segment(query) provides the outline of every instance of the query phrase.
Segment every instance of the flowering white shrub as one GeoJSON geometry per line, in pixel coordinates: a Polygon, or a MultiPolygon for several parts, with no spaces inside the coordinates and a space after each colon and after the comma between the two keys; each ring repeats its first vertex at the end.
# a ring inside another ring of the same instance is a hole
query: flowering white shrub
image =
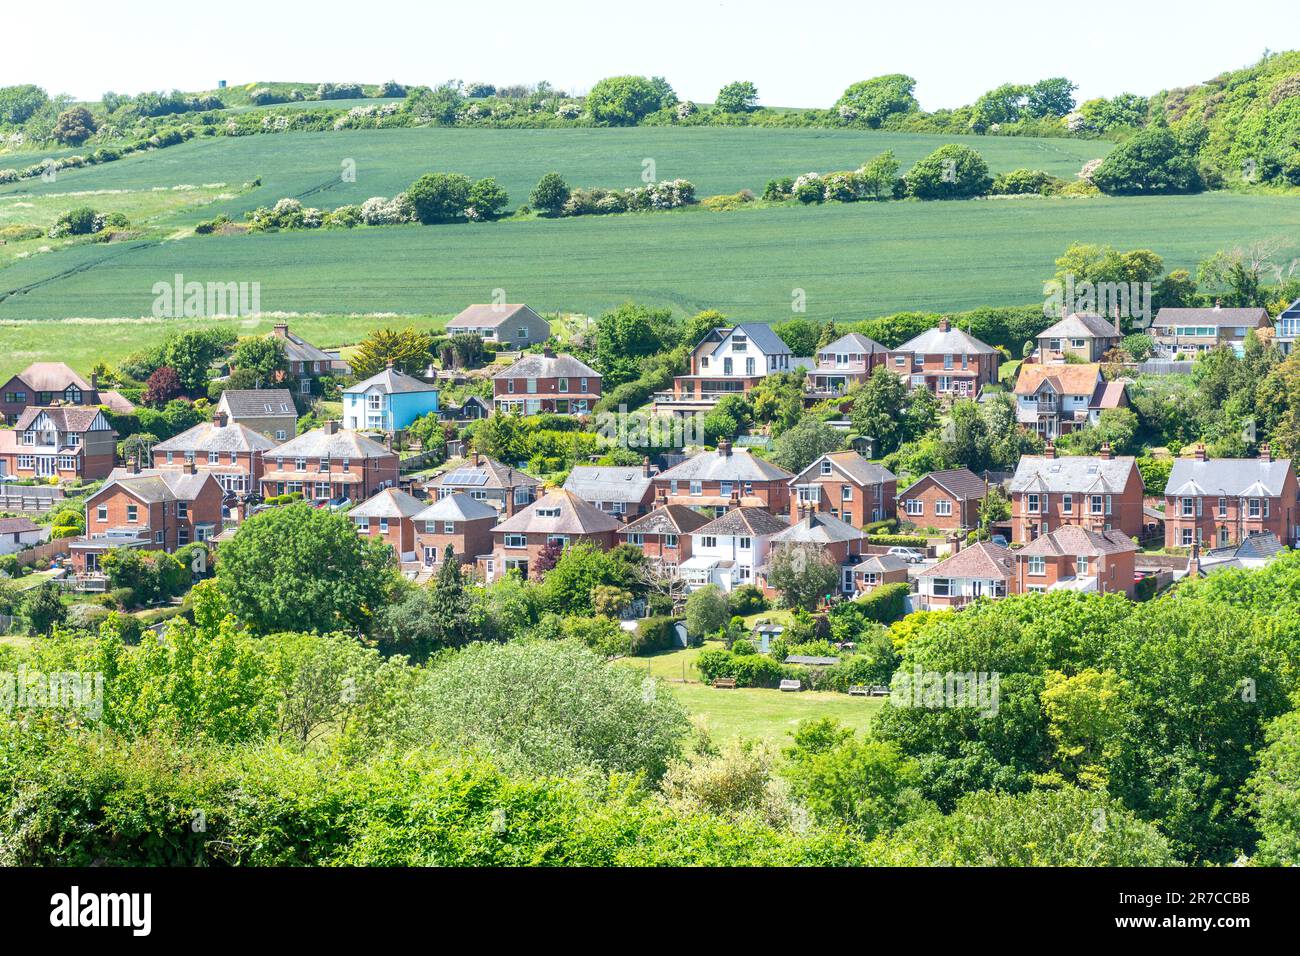
{"type": "Polygon", "coordinates": [[[397,224],[414,221],[415,217],[414,207],[403,192],[390,199],[383,197],[373,197],[367,200],[360,206],[360,220],[367,225],[384,225],[397,224]]]}
{"type": "Polygon", "coordinates": [[[1077,175],[1078,178],[1091,183],[1094,174],[1101,165],[1103,160],[1099,158],[1087,161],[1077,175]]]}
{"type": "Polygon", "coordinates": [[[555,111],[555,115],[559,118],[569,120],[576,119],[582,115],[582,109],[580,104],[571,102],[567,102],[561,104],[555,111]]]}
{"type": "Polygon", "coordinates": [[[677,104],[675,108],[675,114],[678,119],[685,119],[698,111],[698,107],[694,102],[688,101],[682,101],[677,104]]]}

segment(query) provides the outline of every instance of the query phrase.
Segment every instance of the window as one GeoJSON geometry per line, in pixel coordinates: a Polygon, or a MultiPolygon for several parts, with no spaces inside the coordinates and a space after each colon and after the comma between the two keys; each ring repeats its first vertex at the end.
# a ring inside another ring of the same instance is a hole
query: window
{"type": "Polygon", "coordinates": [[[1090,513],[1096,515],[1103,514],[1104,498],[1100,495],[1092,495],[1090,498],[1090,513]]]}
{"type": "Polygon", "coordinates": [[[1194,514],[1194,502],[1192,497],[1183,497],[1181,500],[1181,517],[1192,517],[1194,514]]]}
{"type": "Polygon", "coordinates": [[[932,583],[932,596],[941,597],[947,597],[952,595],[952,584],[951,579],[941,578],[935,578],[932,583]]]}
{"type": "Polygon", "coordinates": [[[1028,560],[1028,574],[1038,576],[1045,575],[1046,571],[1045,563],[1045,558],[1041,556],[1031,556],[1028,560]]]}
{"type": "Polygon", "coordinates": [[[97,507],[97,520],[100,522],[106,522],[108,519],[108,510],[107,506],[102,504],[97,507]]]}
{"type": "Polygon", "coordinates": [[[1260,518],[1261,510],[1260,499],[1256,498],[1250,498],[1248,501],[1248,517],[1254,519],[1260,518]]]}
{"type": "Polygon", "coordinates": [[[1088,558],[1082,555],[1076,556],[1076,575],[1087,575],[1088,571],[1088,558]]]}
{"type": "Polygon", "coordinates": [[[537,385],[537,380],[534,378],[530,378],[526,380],[526,392],[530,394],[536,394],[538,390],[537,385]]]}
{"type": "Polygon", "coordinates": [[[588,392],[588,379],[584,377],[580,379],[580,390],[584,394],[588,392]]]}
{"type": "Polygon", "coordinates": [[[385,517],[381,517],[379,523],[379,529],[381,533],[387,533],[389,529],[389,520],[385,517]]]}
{"type": "Polygon", "coordinates": [[[844,485],[842,488],[842,501],[853,501],[853,488],[849,485],[844,485]]]}
{"type": "Polygon", "coordinates": [[[210,451],[208,454],[208,464],[220,464],[220,452],[214,451],[210,451]]]}
{"type": "Polygon", "coordinates": [[[295,461],[295,470],[301,472],[307,470],[307,458],[297,458],[295,461]]]}
{"type": "Polygon", "coordinates": [[[822,460],[820,467],[820,474],[823,476],[830,476],[832,473],[832,463],[828,460],[822,460]]]}
{"type": "Polygon", "coordinates": [[[515,393],[515,379],[508,379],[506,383],[507,385],[507,393],[515,393]]]}
{"type": "Polygon", "coordinates": [[[569,391],[569,384],[567,378],[562,377],[557,379],[557,391],[563,393],[569,391]]]}
{"type": "Polygon", "coordinates": [[[705,548],[716,548],[717,544],[717,540],[716,536],[708,535],[710,536],[703,536],[701,540],[701,546],[705,548]]]}
{"type": "Polygon", "coordinates": [[[1067,493],[1062,495],[1062,513],[1067,514],[1072,514],[1072,494],[1067,493]]]}
{"type": "Polygon", "coordinates": [[[341,461],[341,471],[347,473],[350,469],[350,460],[347,458],[343,458],[341,461]]]}
{"type": "Polygon", "coordinates": [[[1226,517],[1227,513],[1227,499],[1224,497],[1218,497],[1217,511],[1218,517],[1226,517]]]}
{"type": "Polygon", "coordinates": [[[924,502],[920,499],[906,499],[905,504],[905,513],[908,515],[924,515],[924,502]]]}
{"type": "Polygon", "coordinates": [[[128,523],[136,523],[138,519],[138,506],[134,504],[128,504],[126,510],[126,515],[128,523]]]}
{"type": "Polygon", "coordinates": [[[678,545],[678,534],[665,534],[663,540],[663,546],[669,548],[676,548],[678,545]]]}
{"type": "Polygon", "coordinates": [[[276,430],[275,435],[277,441],[284,441],[286,438],[286,431],[282,429],[276,430]]]}
{"type": "Polygon", "coordinates": [[[1180,529],[1181,539],[1181,545],[1185,547],[1191,546],[1193,542],[1193,531],[1189,528],[1180,529]]]}
{"type": "Polygon", "coordinates": [[[449,535],[455,534],[455,525],[454,521],[448,520],[443,523],[443,533],[449,535]]]}
{"type": "Polygon", "coordinates": [[[951,516],[952,512],[952,502],[949,500],[937,500],[935,503],[935,512],[936,516],[951,516]]]}
{"type": "Polygon", "coordinates": [[[1035,514],[1040,512],[1040,503],[1038,494],[1028,494],[1026,497],[1026,506],[1028,513],[1035,514]]]}
{"type": "Polygon", "coordinates": [[[702,482],[698,480],[692,480],[690,483],[690,495],[694,496],[698,496],[702,495],[702,482]]]}
{"type": "Polygon", "coordinates": [[[752,546],[752,539],[747,536],[738,537],[738,548],[741,550],[749,550],[752,546]]]}
{"type": "Polygon", "coordinates": [[[158,544],[165,544],[165,532],[162,530],[158,530],[155,534],[155,542],[158,544]]]}
{"type": "Polygon", "coordinates": [[[508,534],[504,536],[504,546],[507,548],[525,548],[527,543],[525,534],[508,534]]]}
{"type": "Polygon", "coordinates": [[[643,533],[628,533],[628,543],[635,546],[643,546],[645,542],[645,537],[643,533]]]}
{"type": "Polygon", "coordinates": [[[189,538],[189,529],[185,527],[180,527],[177,531],[177,547],[187,545],[189,538]]]}
{"type": "Polygon", "coordinates": [[[188,502],[182,501],[176,501],[176,515],[178,519],[184,520],[188,519],[188,502]]]}

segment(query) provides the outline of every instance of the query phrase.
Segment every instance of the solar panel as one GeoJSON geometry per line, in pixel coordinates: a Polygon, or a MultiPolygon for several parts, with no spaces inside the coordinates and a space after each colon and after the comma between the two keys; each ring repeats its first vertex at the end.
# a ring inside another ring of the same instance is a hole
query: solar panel
{"type": "Polygon", "coordinates": [[[486,484],[488,477],[485,473],[473,471],[457,471],[447,475],[443,480],[443,484],[449,484],[469,486],[480,486],[486,484]]]}

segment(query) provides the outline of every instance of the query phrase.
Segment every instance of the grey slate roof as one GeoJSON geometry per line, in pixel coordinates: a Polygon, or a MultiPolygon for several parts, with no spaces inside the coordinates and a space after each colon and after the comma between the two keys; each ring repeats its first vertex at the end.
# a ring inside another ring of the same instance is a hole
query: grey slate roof
{"type": "Polygon", "coordinates": [[[1183,324],[1191,325],[1240,326],[1254,327],[1271,324],[1266,309],[1260,307],[1238,308],[1179,308],[1167,307],[1159,310],[1152,325],[1157,326],[1171,326],[1183,324]]]}
{"type": "Polygon", "coordinates": [[[59,431],[81,433],[89,430],[101,412],[97,406],[82,406],[62,405],[46,407],[28,406],[22,413],[13,427],[15,432],[26,430],[43,414],[49,417],[59,431]]]}
{"type": "Polygon", "coordinates": [[[436,387],[392,368],[386,368],[372,376],[343,390],[344,394],[363,394],[377,387],[379,391],[387,394],[437,391],[436,387]]]}
{"type": "Polygon", "coordinates": [[[153,450],[157,452],[233,452],[268,451],[278,446],[276,442],[240,423],[232,422],[221,428],[214,422],[203,422],[179,434],[154,445],[153,450]]]}
{"type": "Polygon", "coordinates": [[[1112,323],[1102,316],[1095,313],[1083,312],[1081,313],[1071,313],[1038,334],[1038,338],[1060,338],[1083,337],[1114,338],[1119,337],[1112,323]]]}
{"type": "Polygon", "coordinates": [[[703,535],[707,534],[733,536],[751,536],[774,535],[789,528],[789,523],[760,507],[741,507],[730,510],[721,516],[697,529],[694,533],[703,535]]]}
{"type": "Polygon", "coordinates": [[[792,354],[790,349],[786,344],[772,329],[770,325],[759,323],[744,323],[731,328],[723,328],[715,329],[711,334],[716,334],[719,340],[714,352],[723,345],[732,333],[739,331],[746,335],[749,341],[767,355],[792,354]]]}
{"type": "Polygon", "coordinates": [[[202,488],[209,481],[217,481],[210,472],[199,472],[194,474],[153,469],[143,469],[137,474],[127,469],[120,468],[112,470],[105,484],[96,497],[113,485],[121,487],[147,503],[165,502],[178,500],[191,501],[195,499],[202,488]]]}
{"type": "Polygon", "coordinates": [[[335,357],[307,342],[299,336],[286,328],[284,336],[278,336],[275,332],[271,334],[283,343],[287,359],[291,361],[334,363],[335,357]]]}
{"type": "Polygon", "coordinates": [[[932,480],[957,500],[965,500],[984,497],[986,490],[985,481],[965,467],[929,473],[898,494],[901,497],[906,496],[909,492],[927,478],[932,480]]]}
{"type": "Polygon", "coordinates": [[[41,527],[27,517],[0,517],[0,534],[29,533],[33,531],[40,531],[41,527]]]}
{"type": "Polygon", "coordinates": [[[422,501],[399,489],[389,488],[383,490],[351,509],[348,513],[349,517],[364,517],[389,518],[412,517],[426,508],[427,502],[422,501]]]}
{"type": "Polygon", "coordinates": [[[839,542],[865,540],[867,535],[850,524],[825,512],[816,512],[805,517],[772,537],[772,543],[795,544],[817,544],[822,545],[839,542]]]}
{"type": "Polygon", "coordinates": [[[297,414],[291,394],[287,389],[225,389],[218,403],[224,403],[233,417],[237,419],[275,417],[297,414]]]}
{"type": "Polygon", "coordinates": [[[957,327],[949,327],[946,332],[940,327],[935,327],[919,334],[893,351],[915,353],[926,355],[951,354],[995,354],[996,350],[957,327]]]}
{"type": "Polygon", "coordinates": [[[442,498],[415,514],[414,519],[418,521],[468,521],[489,518],[495,519],[500,515],[496,509],[463,492],[458,492],[442,498]]]}
{"type": "Polygon", "coordinates": [[[870,355],[885,353],[889,351],[885,346],[866,336],[856,332],[844,335],[827,345],[817,349],[818,355],[829,353],[834,354],[841,353],[870,355]]]}
{"type": "Polygon", "coordinates": [[[840,451],[823,455],[791,480],[791,484],[820,477],[820,464],[823,459],[830,459],[833,468],[859,485],[874,485],[896,480],[896,476],[882,465],[871,463],[855,451],[840,451]]]}
{"type": "Polygon", "coordinates": [[[1018,463],[1016,471],[1009,484],[1011,493],[1028,492],[1056,493],[1061,492],[1121,492],[1136,469],[1134,457],[1125,456],[1108,459],[1091,456],[1059,456],[1053,459],[1042,456],[1023,456],[1018,463]]]}
{"type": "Polygon", "coordinates": [[[301,434],[279,446],[276,450],[276,457],[291,458],[348,458],[353,460],[377,458],[394,455],[392,451],[355,431],[340,429],[331,434],[321,427],[301,434]]]}
{"type": "Polygon", "coordinates": [[[550,356],[539,354],[530,354],[523,357],[503,371],[496,373],[493,380],[562,377],[600,379],[600,375],[575,357],[565,354],[550,356]]]}
{"type": "Polygon", "coordinates": [[[616,518],[596,508],[573,493],[562,488],[549,492],[522,510],[495,527],[493,532],[565,534],[591,534],[618,530],[623,526],[616,518]],[[544,513],[558,509],[559,515],[551,515],[544,513]]]}
{"type": "Polygon", "coordinates": [[[639,502],[645,498],[652,484],[652,479],[644,473],[641,466],[622,467],[610,466],[575,466],[570,472],[563,487],[589,502],[612,501],[631,503],[639,502]]]}
{"type": "Polygon", "coordinates": [[[905,560],[895,555],[887,554],[865,555],[854,567],[855,572],[864,571],[883,573],[907,570],[908,564],[905,560]]]}
{"type": "Polygon", "coordinates": [[[678,504],[669,504],[655,509],[649,513],[627,524],[623,531],[649,534],[688,534],[709,523],[711,519],[689,507],[678,504]]]}
{"type": "Polygon", "coordinates": [[[468,306],[447,323],[449,328],[497,328],[503,323],[522,313],[543,322],[547,321],[525,304],[473,304],[468,306]]]}
{"type": "Polygon", "coordinates": [[[656,476],[656,480],[747,481],[787,481],[794,476],[773,463],[756,457],[742,449],[732,449],[730,453],[725,455],[718,451],[702,452],[656,476]]]}
{"type": "Polygon", "coordinates": [[[1282,493],[1287,474],[1291,467],[1291,459],[1280,459],[1266,462],[1259,459],[1209,459],[1203,460],[1180,458],[1175,460],[1166,487],[1165,495],[1178,496],[1220,495],[1238,497],[1275,497],[1282,493]]]}

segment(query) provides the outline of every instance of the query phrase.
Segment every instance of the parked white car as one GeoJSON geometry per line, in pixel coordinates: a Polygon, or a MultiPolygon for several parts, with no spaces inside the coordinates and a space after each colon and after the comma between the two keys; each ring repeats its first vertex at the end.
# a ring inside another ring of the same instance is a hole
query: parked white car
{"type": "Polygon", "coordinates": [[[922,563],[925,559],[924,555],[920,550],[913,548],[900,546],[890,547],[887,553],[900,558],[909,563],[922,563]]]}

